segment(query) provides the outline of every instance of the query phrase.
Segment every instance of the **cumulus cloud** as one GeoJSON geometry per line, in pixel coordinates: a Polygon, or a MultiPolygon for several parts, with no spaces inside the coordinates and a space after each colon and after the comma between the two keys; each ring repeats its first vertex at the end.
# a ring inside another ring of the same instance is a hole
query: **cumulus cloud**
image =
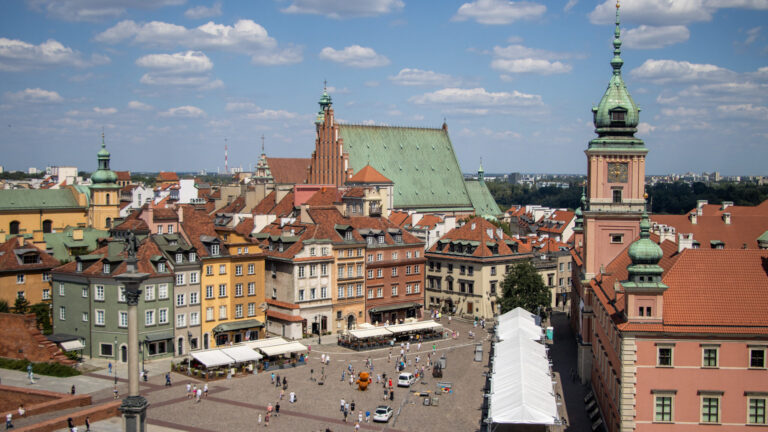
{"type": "Polygon", "coordinates": [[[748,30],[747,33],[747,38],[744,43],[747,45],[749,45],[755,42],[759,36],[761,31],[761,26],[759,26],[748,30]]]}
{"type": "Polygon", "coordinates": [[[508,92],[489,92],[483,88],[464,89],[460,88],[446,88],[437,91],[412,97],[409,101],[416,104],[440,104],[461,105],[469,107],[473,109],[477,107],[512,107],[533,106],[542,105],[541,95],[527,94],[516,91],[508,92]]]}
{"type": "Polygon", "coordinates": [[[251,102],[228,102],[225,107],[225,111],[244,113],[246,118],[261,120],[279,120],[292,119],[297,117],[298,114],[283,110],[264,109],[251,102]]]}
{"type": "Polygon", "coordinates": [[[633,77],[654,82],[660,84],[672,82],[679,82],[709,80],[720,80],[734,77],[735,73],[727,69],[710,64],[698,64],[685,61],[648,59],[642,65],[637,68],[633,69],[630,73],[633,77]]]}
{"type": "Polygon", "coordinates": [[[60,66],[88,67],[89,66],[108,63],[110,58],[102,55],[95,54],[86,60],[81,53],[54,40],[50,39],[38,45],[14,39],[0,38],[0,70],[11,71],[18,71],[60,66]]]}
{"type": "Polygon", "coordinates": [[[545,75],[565,73],[569,73],[572,69],[571,65],[553,60],[555,57],[566,57],[567,55],[526,47],[520,44],[512,44],[505,47],[496,46],[493,50],[494,58],[491,63],[491,68],[507,74],[524,73],[531,73],[545,75]]]}
{"type": "Polygon", "coordinates": [[[723,114],[732,117],[736,117],[750,119],[768,120],[768,107],[764,106],[756,106],[752,104],[733,104],[731,105],[721,105],[717,107],[718,111],[723,114]]]}
{"type": "Polygon", "coordinates": [[[282,10],[285,13],[312,14],[323,15],[327,17],[336,19],[356,17],[376,16],[401,11],[405,3],[401,0],[356,0],[352,1],[346,0],[293,0],[291,4],[282,10]]]}
{"type": "Polygon", "coordinates": [[[540,4],[524,1],[517,2],[505,0],[477,0],[470,3],[465,3],[459,7],[457,12],[451,20],[458,21],[474,20],[480,24],[493,25],[504,25],[509,24],[515,21],[541,17],[546,11],[546,6],[540,4]]]}
{"type": "Polygon", "coordinates": [[[210,7],[207,7],[202,5],[191,8],[184,12],[184,16],[190,19],[198,19],[209,18],[218,16],[222,15],[222,6],[221,2],[217,2],[210,7]]]}
{"type": "Polygon", "coordinates": [[[152,106],[142,102],[133,100],[135,101],[130,101],[128,104],[128,108],[134,110],[145,111],[149,111],[155,109],[152,106]]]}
{"type": "Polygon", "coordinates": [[[147,73],[140,78],[140,83],[148,85],[159,86],[168,86],[193,87],[199,90],[210,90],[223,87],[223,82],[218,79],[212,79],[207,76],[194,76],[174,75],[147,73]]]}
{"type": "Polygon", "coordinates": [[[675,44],[684,42],[688,40],[690,36],[690,32],[687,27],[681,25],[663,26],[656,27],[656,26],[641,25],[641,26],[627,30],[624,34],[624,43],[626,47],[637,49],[656,49],[675,44]]]}
{"type": "Polygon", "coordinates": [[[681,117],[692,117],[701,116],[706,114],[706,110],[702,109],[691,108],[681,107],[675,108],[665,108],[660,111],[664,116],[680,118],[681,117]]]}
{"type": "Polygon", "coordinates": [[[567,12],[571,10],[578,2],[578,0],[568,0],[568,1],[564,7],[564,11],[567,12]]]}
{"type": "Polygon", "coordinates": [[[424,70],[413,68],[404,68],[399,71],[397,75],[388,77],[394,84],[404,86],[450,86],[458,84],[458,80],[447,74],[438,73],[433,71],[424,70]]]}
{"type": "Polygon", "coordinates": [[[117,113],[117,109],[113,107],[104,108],[98,107],[93,107],[93,112],[100,115],[111,115],[117,113]]]}
{"type": "Polygon", "coordinates": [[[341,50],[337,50],[331,47],[326,47],[321,50],[319,57],[324,60],[328,60],[348,66],[360,68],[368,68],[385,66],[390,63],[388,58],[375,52],[374,48],[364,47],[357,45],[352,45],[341,50]]]}
{"type": "MultiPolygon", "coordinates": [[[[764,0],[622,0],[620,12],[623,22],[660,26],[686,24],[694,22],[710,21],[714,13],[721,8],[738,8],[762,10],[768,10],[768,1],[764,0]]],[[[598,6],[589,14],[590,21],[594,24],[603,25],[613,23],[615,19],[616,9],[614,0],[606,0],[598,6]]]]}
{"type": "Polygon", "coordinates": [[[637,127],[638,133],[640,135],[647,135],[651,133],[656,130],[657,127],[645,122],[640,122],[637,127]]]}
{"type": "Polygon", "coordinates": [[[171,73],[199,73],[208,71],[213,68],[213,63],[205,54],[199,51],[187,51],[187,52],[171,54],[152,54],[141,57],[135,61],[137,65],[143,67],[171,73]]]}
{"type": "Polygon", "coordinates": [[[220,50],[249,54],[253,63],[264,65],[276,65],[297,63],[302,60],[301,49],[293,46],[279,47],[277,41],[269,35],[265,28],[251,20],[238,20],[233,26],[209,22],[193,29],[174,24],[156,21],[140,24],[130,20],[122,21],[96,36],[95,41],[114,44],[126,41],[146,46],[171,48],[180,46],[193,50],[220,50]]]}
{"type": "Polygon", "coordinates": [[[55,91],[50,91],[39,88],[28,88],[26,89],[15,93],[8,92],[4,95],[10,100],[18,102],[41,103],[58,103],[63,101],[63,98],[55,91]]]}
{"type": "Polygon", "coordinates": [[[204,111],[198,107],[192,106],[181,106],[179,107],[175,107],[168,110],[160,113],[159,115],[163,117],[191,118],[198,118],[203,117],[206,115],[204,111]]]}
{"type": "Polygon", "coordinates": [[[49,17],[69,21],[89,21],[93,22],[116,18],[124,14],[128,8],[150,9],[184,4],[186,0],[27,0],[28,4],[35,10],[46,13],[49,17]]]}

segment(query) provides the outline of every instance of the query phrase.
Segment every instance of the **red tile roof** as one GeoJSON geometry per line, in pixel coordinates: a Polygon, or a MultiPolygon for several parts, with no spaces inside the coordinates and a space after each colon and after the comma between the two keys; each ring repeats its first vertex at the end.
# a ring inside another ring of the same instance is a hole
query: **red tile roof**
{"type": "MultiPolygon", "coordinates": [[[[147,236],[141,243],[136,254],[137,262],[137,273],[148,273],[148,277],[165,276],[169,276],[173,273],[157,273],[151,259],[154,256],[162,256],[162,253],[158,246],[147,236]]],[[[77,274],[96,276],[103,276],[102,269],[102,263],[108,258],[114,257],[107,257],[109,246],[104,246],[90,253],[93,255],[104,255],[104,257],[85,268],[77,274]]],[[[72,261],[55,269],[56,272],[69,273],[76,273],[77,261],[72,261]]],[[[110,276],[115,276],[124,273],[127,269],[127,265],[125,261],[120,261],[117,267],[111,271],[110,276]]],[[[124,259],[128,256],[125,251],[121,249],[121,251],[117,256],[124,259]]]]}
{"type": "Polygon", "coordinates": [[[286,217],[292,214],[294,210],[294,199],[295,195],[293,191],[291,191],[278,203],[275,206],[271,211],[270,214],[274,214],[278,217],[286,217]]]}
{"type": "Polygon", "coordinates": [[[267,163],[275,183],[282,184],[301,184],[306,183],[307,171],[312,159],[306,158],[277,158],[267,157],[267,163]]]}
{"type": "Polygon", "coordinates": [[[473,257],[494,257],[514,255],[524,252],[530,251],[530,245],[527,251],[523,247],[521,242],[513,238],[502,232],[501,239],[498,234],[498,228],[490,222],[481,217],[474,217],[463,225],[450,231],[441,237],[428,251],[436,253],[449,253],[450,249],[450,243],[453,241],[471,241],[478,242],[472,254],[473,257]],[[498,245],[498,254],[493,254],[486,243],[492,242],[498,245]],[[518,252],[514,252],[507,242],[513,242],[519,245],[518,252]],[[491,230],[492,237],[488,235],[488,230],[491,230]],[[442,244],[441,248],[438,244],[442,244]]]}
{"type": "Polygon", "coordinates": [[[426,214],[413,226],[418,227],[432,229],[439,223],[442,222],[442,218],[438,216],[430,214],[426,214]]]}
{"type": "Polygon", "coordinates": [[[301,308],[298,305],[291,303],[281,301],[272,299],[267,299],[265,300],[267,304],[272,305],[286,309],[297,309],[301,308]]]}
{"type": "Polygon", "coordinates": [[[400,212],[394,211],[390,213],[389,220],[396,225],[402,227],[411,222],[410,215],[406,212],[400,212]]]}
{"type": "Polygon", "coordinates": [[[50,269],[59,266],[60,262],[46,252],[27,242],[22,237],[13,237],[0,245],[0,272],[19,272],[50,269]],[[32,264],[24,264],[21,257],[18,253],[35,253],[39,258],[39,262],[32,264]]]}
{"type": "Polygon", "coordinates": [[[178,220],[178,214],[174,209],[170,208],[164,208],[157,207],[153,209],[153,221],[164,220],[178,220]]]}
{"type": "Polygon", "coordinates": [[[270,214],[270,211],[275,207],[276,203],[276,191],[273,190],[260,201],[252,210],[252,214],[257,215],[263,215],[270,214]]]}
{"type": "Polygon", "coordinates": [[[245,206],[245,199],[243,196],[239,196],[232,201],[228,204],[216,211],[216,213],[238,213],[242,211],[245,206]]]}
{"type": "Polygon", "coordinates": [[[278,312],[273,310],[267,310],[266,314],[267,317],[290,322],[301,322],[305,319],[301,316],[295,316],[283,313],[278,312]]]}
{"type": "Polygon", "coordinates": [[[378,171],[368,164],[350,178],[346,183],[359,184],[394,184],[391,180],[387,178],[378,171]]]}
{"type": "Polygon", "coordinates": [[[235,227],[235,231],[239,234],[245,237],[249,237],[254,228],[254,222],[253,218],[245,218],[235,227]]]}
{"type": "Polygon", "coordinates": [[[307,200],[306,204],[311,207],[316,206],[330,206],[341,202],[341,193],[338,189],[334,187],[327,186],[322,188],[316,192],[307,200]]]}
{"type": "Polygon", "coordinates": [[[176,183],[179,179],[177,173],[173,172],[159,172],[156,178],[157,181],[176,181],[176,183]]]}
{"type": "Polygon", "coordinates": [[[182,229],[186,237],[189,241],[197,250],[198,255],[202,257],[208,257],[207,249],[200,239],[202,235],[219,238],[214,228],[214,222],[212,217],[204,210],[197,210],[193,207],[184,205],[183,208],[183,216],[182,229]]]}
{"type": "Polygon", "coordinates": [[[114,171],[117,175],[117,180],[120,181],[129,181],[131,180],[131,176],[130,171],[114,171]]]}
{"type": "Polygon", "coordinates": [[[361,187],[353,187],[344,192],[343,195],[346,199],[348,197],[353,198],[363,198],[365,195],[365,189],[361,187]]]}

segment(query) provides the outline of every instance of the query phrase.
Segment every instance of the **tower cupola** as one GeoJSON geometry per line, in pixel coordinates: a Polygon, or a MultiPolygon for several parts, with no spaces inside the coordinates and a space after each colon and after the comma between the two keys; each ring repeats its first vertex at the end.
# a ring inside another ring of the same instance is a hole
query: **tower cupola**
{"type": "Polygon", "coordinates": [[[110,152],[105,148],[104,135],[102,133],[102,141],[101,148],[97,154],[98,164],[98,169],[91,176],[91,180],[94,185],[111,185],[117,182],[117,174],[110,169],[110,152]]]}

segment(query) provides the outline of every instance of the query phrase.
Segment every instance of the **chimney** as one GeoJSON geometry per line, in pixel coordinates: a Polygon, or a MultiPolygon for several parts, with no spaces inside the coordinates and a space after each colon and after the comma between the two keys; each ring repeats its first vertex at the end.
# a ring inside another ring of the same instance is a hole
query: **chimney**
{"type": "Polygon", "coordinates": [[[702,216],[703,214],[703,206],[708,204],[708,201],[706,200],[698,200],[697,203],[697,207],[696,211],[698,216],[702,216]]]}
{"type": "Polygon", "coordinates": [[[735,204],[731,201],[723,201],[722,204],[721,210],[725,210],[729,207],[734,205],[735,204]]]}
{"type": "Polygon", "coordinates": [[[678,234],[678,253],[682,252],[685,249],[693,249],[693,236],[692,232],[687,234],[678,234]]]}
{"type": "Polygon", "coordinates": [[[722,216],[723,220],[726,225],[730,225],[731,223],[731,214],[728,212],[726,212],[722,214],[722,216]]]}
{"type": "Polygon", "coordinates": [[[179,225],[180,224],[184,222],[183,211],[183,206],[177,206],[177,211],[179,225]]]}
{"type": "Polygon", "coordinates": [[[73,229],[72,232],[72,239],[75,240],[83,240],[83,235],[84,235],[82,227],[77,229],[73,229]]]}
{"type": "Polygon", "coordinates": [[[689,215],[689,219],[691,223],[691,224],[696,225],[697,223],[697,212],[692,211],[689,215]]]}

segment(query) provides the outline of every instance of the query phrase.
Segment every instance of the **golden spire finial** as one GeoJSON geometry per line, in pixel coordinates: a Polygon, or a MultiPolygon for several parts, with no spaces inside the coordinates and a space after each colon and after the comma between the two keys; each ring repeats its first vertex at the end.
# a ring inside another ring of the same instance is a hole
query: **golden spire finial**
{"type": "Polygon", "coordinates": [[[620,5],[620,0],[617,0],[616,4],[616,8],[619,9],[620,5]]]}

